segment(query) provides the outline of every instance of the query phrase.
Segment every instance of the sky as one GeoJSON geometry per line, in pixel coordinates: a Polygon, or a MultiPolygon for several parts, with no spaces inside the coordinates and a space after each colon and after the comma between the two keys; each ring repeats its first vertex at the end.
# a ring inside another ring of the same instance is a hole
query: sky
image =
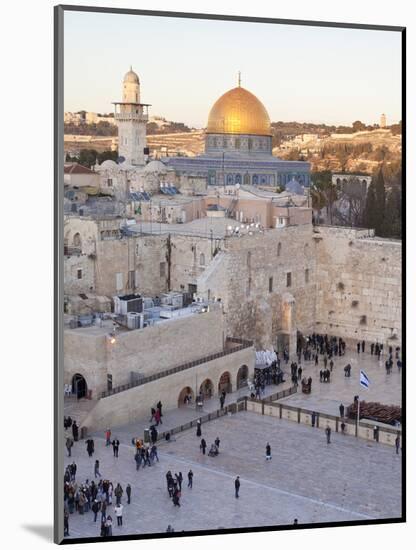
{"type": "Polygon", "coordinates": [[[264,104],[272,121],[291,121],[349,125],[357,119],[367,124],[379,123],[381,113],[386,113],[388,124],[401,120],[401,37],[400,32],[315,27],[261,23],[171,18],[152,16],[74,12],[64,12],[64,97],[65,111],[84,110],[103,113],[113,111],[112,101],[120,101],[123,76],[131,65],[141,80],[141,102],[152,104],[148,113],[198,128],[205,128],[210,107],[224,93],[237,85],[237,74],[241,70],[241,85],[256,95],[264,104]]]}

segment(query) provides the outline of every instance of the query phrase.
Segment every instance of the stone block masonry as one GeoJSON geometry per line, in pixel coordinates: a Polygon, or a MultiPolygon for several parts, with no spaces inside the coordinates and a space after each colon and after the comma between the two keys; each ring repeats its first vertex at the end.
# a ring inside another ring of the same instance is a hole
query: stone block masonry
{"type": "Polygon", "coordinates": [[[316,331],[341,336],[345,339],[387,342],[392,345],[401,345],[402,286],[401,277],[402,246],[400,241],[375,238],[360,230],[347,230],[329,227],[318,227],[315,234],[315,247],[317,274],[316,331]]]}

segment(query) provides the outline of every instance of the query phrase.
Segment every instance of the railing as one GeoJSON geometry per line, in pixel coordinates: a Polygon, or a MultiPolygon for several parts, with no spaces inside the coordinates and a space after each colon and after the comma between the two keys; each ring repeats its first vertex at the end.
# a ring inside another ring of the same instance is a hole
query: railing
{"type": "Polygon", "coordinates": [[[230,413],[231,414],[235,414],[236,412],[245,411],[247,410],[247,397],[245,396],[237,399],[237,401],[229,404],[223,407],[223,409],[218,409],[212,412],[184,424],[163,432],[158,432],[158,440],[166,439],[165,438],[167,434],[173,435],[179,433],[197,426],[197,422],[200,420],[202,424],[226,415],[230,413]]]}
{"type": "Polygon", "coordinates": [[[240,344],[233,348],[227,349],[180,365],[154,374],[149,376],[144,377],[137,381],[115,387],[112,390],[101,392],[101,399],[121,392],[159,379],[197,366],[205,363],[248,348],[252,346],[254,342],[237,338],[227,338],[228,343],[229,342],[240,344]]]}

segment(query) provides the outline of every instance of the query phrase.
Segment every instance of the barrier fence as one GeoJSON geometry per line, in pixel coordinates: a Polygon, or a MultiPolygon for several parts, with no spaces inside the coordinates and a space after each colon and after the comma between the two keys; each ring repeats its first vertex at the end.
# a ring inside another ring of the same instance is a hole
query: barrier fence
{"type": "Polygon", "coordinates": [[[312,413],[315,413],[315,421],[314,428],[323,429],[330,427],[332,432],[341,432],[341,422],[345,424],[344,434],[362,438],[368,440],[375,440],[381,443],[393,446],[395,445],[396,437],[399,436],[401,442],[401,427],[388,426],[379,422],[362,419],[359,423],[358,429],[355,421],[350,419],[310,410],[281,403],[271,402],[270,399],[260,401],[252,399],[247,399],[246,410],[251,412],[274,417],[308,425],[312,427],[312,413]],[[375,435],[374,431],[374,427],[378,427],[375,435]]]}

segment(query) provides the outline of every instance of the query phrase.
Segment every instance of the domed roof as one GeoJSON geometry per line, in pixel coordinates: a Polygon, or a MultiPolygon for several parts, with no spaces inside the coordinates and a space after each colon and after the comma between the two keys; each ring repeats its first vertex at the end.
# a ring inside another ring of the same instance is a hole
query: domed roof
{"type": "Polygon", "coordinates": [[[164,164],[159,160],[152,160],[145,166],[143,170],[146,172],[166,172],[167,170],[165,164],[164,164]]]}
{"type": "Polygon", "coordinates": [[[117,167],[117,165],[113,160],[109,159],[106,160],[100,164],[99,169],[103,168],[104,169],[111,169],[117,167]]]}
{"type": "Polygon", "coordinates": [[[130,83],[140,84],[139,83],[139,78],[137,74],[132,70],[132,67],[130,67],[130,69],[125,75],[123,81],[125,83],[129,82],[130,83]]]}
{"type": "Polygon", "coordinates": [[[230,90],[221,96],[214,104],[209,114],[206,133],[223,134],[241,134],[262,135],[271,136],[270,118],[264,106],[256,96],[244,88],[239,86],[230,90]]]}

